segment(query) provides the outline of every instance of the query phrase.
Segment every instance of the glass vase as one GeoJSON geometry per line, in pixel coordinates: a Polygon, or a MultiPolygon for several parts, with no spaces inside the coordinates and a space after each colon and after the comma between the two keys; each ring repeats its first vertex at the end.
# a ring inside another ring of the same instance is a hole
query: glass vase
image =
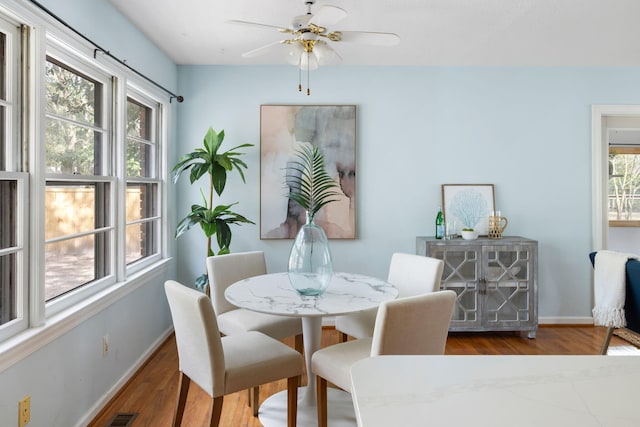
{"type": "Polygon", "coordinates": [[[288,275],[293,288],[302,296],[317,296],[323,294],[329,285],[333,272],[332,260],[327,238],[323,229],[315,224],[314,220],[307,212],[307,221],[298,232],[290,252],[288,267],[288,275]]]}

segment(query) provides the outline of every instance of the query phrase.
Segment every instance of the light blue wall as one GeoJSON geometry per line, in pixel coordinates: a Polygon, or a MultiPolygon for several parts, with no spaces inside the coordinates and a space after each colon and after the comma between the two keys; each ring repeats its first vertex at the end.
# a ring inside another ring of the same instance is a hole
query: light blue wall
{"type": "MultiPolygon", "coordinates": [[[[171,261],[165,272],[147,281],[124,297],[52,341],[8,368],[0,372],[0,426],[17,426],[18,401],[27,395],[31,396],[31,427],[69,427],[86,425],[105,402],[109,392],[117,390],[117,383],[127,376],[132,368],[142,361],[170,329],[171,321],[162,285],[165,279],[175,277],[175,261],[171,261]],[[109,354],[102,356],[102,336],[109,335],[109,354]]],[[[108,0],[39,0],[48,8],[95,42],[142,73],[174,92],[177,87],[177,69],[175,64],[113,8],[108,0]]],[[[175,110],[169,137],[169,164],[176,163],[175,110]]],[[[2,6],[12,7],[16,3],[27,5],[28,1],[0,0],[2,6]]],[[[168,196],[170,209],[175,205],[174,187],[170,187],[168,196]]],[[[44,343],[51,338],[46,332],[39,339],[44,343]]],[[[172,209],[169,214],[170,222],[175,224],[175,216],[172,209]]],[[[171,241],[170,254],[176,255],[171,241]]],[[[175,101],[170,108],[176,110],[175,101]]]]}
{"type": "MultiPolygon", "coordinates": [[[[386,277],[390,255],[396,251],[415,252],[415,236],[433,235],[435,211],[441,202],[441,183],[494,183],[497,208],[510,220],[506,233],[539,240],[539,311],[541,318],[583,321],[589,317],[592,304],[590,280],[591,268],[587,255],[591,248],[591,104],[640,104],[640,68],[381,67],[327,67],[311,73],[311,97],[296,92],[298,75],[294,66],[179,66],[179,90],[187,100],[180,108],[178,138],[183,153],[200,144],[208,125],[225,130],[227,148],[246,142],[257,145],[248,151],[247,185],[235,176],[224,194],[223,202],[240,201],[236,211],[259,223],[259,105],[265,104],[357,104],[357,240],[330,242],[336,270],[386,277]]],[[[259,225],[235,227],[231,251],[266,250],[269,271],[285,271],[291,241],[259,240],[259,225]]],[[[179,238],[179,279],[189,282],[203,270],[202,256],[204,241],[199,230],[179,238]]],[[[189,187],[186,178],[178,187],[178,216],[185,215],[191,202],[199,200],[198,186],[189,187]]]]}

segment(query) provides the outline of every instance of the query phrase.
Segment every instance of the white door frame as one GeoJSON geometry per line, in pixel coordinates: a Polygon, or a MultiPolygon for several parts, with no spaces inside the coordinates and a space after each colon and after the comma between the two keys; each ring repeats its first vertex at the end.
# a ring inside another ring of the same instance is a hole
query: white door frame
{"type": "Polygon", "coordinates": [[[598,250],[607,249],[608,243],[608,229],[607,206],[606,200],[608,189],[608,142],[606,136],[606,130],[602,126],[602,118],[609,116],[636,116],[640,117],[640,105],[592,105],[592,216],[592,250],[598,250]]]}

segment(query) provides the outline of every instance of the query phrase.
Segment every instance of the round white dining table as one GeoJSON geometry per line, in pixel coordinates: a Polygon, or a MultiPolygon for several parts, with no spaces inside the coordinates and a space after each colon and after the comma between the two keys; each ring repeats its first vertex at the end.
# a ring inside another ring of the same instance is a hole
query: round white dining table
{"type": "MultiPolygon", "coordinates": [[[[314,352],[320,348],[322,331],[322,317],[340,315],[362,311],[376,307],[382,302],[396,298],[398,293],[394,286],[383,280],[358,274],[346,273],[334,273],[330,284],[325,292],[319,296],[302,296],[291,286],[287,273],[277,273],[258,276],[242,280],[231,285],[225,290],[225,298],[231,303],[239,307],[258,312],[277,315],[302,317],[303,337],[307,375],[307,387],[303,387],[299,394],[298,413],[298,426],[317,426],[316,377],[311,372],[311,358],[314,352]]],[[[351,396],[341,390],[328,388],[328,408],[329,426],[353,426],[356,422],[351,396]]],[[[259,419],[265,427],[286,425],[286,391],[282,391],[268,398],[259,408],[259,419]]]]}

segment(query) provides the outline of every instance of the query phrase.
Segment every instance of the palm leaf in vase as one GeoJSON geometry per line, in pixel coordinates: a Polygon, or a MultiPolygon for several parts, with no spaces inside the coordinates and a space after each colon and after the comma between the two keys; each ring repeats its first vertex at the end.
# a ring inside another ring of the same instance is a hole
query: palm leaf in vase
{"type": "Polygon", "coordinates": [[[338,186],[337,182],[328,174],[324,166],[324,157],[318,148],[308,143],[302,143],[300,148],[296,152],[296,158],[287,164],[286,173],[286,181],[291,190],[287,195],[288,198],[298,203],[307,213],[311,221],[320,209],[327,204],[339,200],[340,193],[336,189],[338,186]]]}

